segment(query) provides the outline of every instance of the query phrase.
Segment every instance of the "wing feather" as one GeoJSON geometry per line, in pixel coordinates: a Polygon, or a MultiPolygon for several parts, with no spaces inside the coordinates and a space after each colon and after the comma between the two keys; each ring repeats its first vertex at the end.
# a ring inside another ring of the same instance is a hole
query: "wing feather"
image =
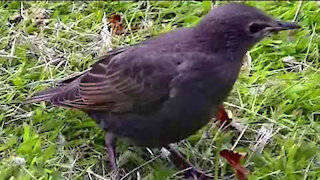
{"type": "Polygon", "coordinates": [[[83,74],[77,77],[77,79],[67,84],[63,93],[59,94],[52,98],[52,102],[57,105],[72,107],[84,110],[104,110],[112,112],[126,112],[131,110],[137,104],[153,102],[168,96],[169,92],[169,86],[170,82],[177,73],[176,68],[176,64],[171,60],[172,56],[160,55],[152,55],[140,52],[135,52],[131,50],[126,50],[114,55],[110,58],[102,59],[92,66],[90,70],[83,74]]]}

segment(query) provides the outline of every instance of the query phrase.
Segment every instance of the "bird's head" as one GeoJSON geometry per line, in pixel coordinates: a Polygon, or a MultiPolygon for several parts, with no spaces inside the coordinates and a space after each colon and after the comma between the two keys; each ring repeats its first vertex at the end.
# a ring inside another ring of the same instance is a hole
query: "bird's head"
{"type": "Polygon", "coordinates": [[[256,43],[263,38],[273,33],[283,30],[296,29],[300,27],[300,26],[294,23],[288,22],[284,22],[269,16],[264,13],[256,8],[245,5],[245,4],[232,3],[230,4],[224,5],[216,7],[207,15],[197,27],[205,37],[209,40],[216,41],[211,44],[215,50],[223,49],[227,49],[230,51],[241,53],[245,53],[247,51],[256,43]]]}

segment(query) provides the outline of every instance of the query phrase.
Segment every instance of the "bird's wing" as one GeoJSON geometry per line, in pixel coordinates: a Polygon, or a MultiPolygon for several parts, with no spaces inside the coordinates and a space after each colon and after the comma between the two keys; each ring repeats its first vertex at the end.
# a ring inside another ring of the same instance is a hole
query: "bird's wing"
{"type": "MultiPolygon", "coordinates": [[[[81,79],[87,72],[91,70],[91,68],[90,68],[85,71],[70,76],[57,83],[57,86],[53,88],[39,92],[28,98],[25,102],[25,104],[43,101],[49,101],[56,105],[67,106],[68,106],[66,101],[68,100],[75,99],[77,98],[76,94],[78,93],[73,91],[77,91],[77,86],[79,83],[81,79]],[[63,102],[65,104],[59,104],[59,102],[63,102]],[[64,96],[68,95],[68,97],[64,96]],[[64,99],[59,99],[62,98],[64,99]]],[[[100,62],[108,63],[115,56],[120,53],[124,52],[128,47],[122,47],[110,51],[106,54],[101,57],[95,64],[99,63],[100,62]]],[[[78,99],[77,102],[79,101],[78,99]]]]}
{"type": "MultiPolygon", "coordinates": [[[[121,47],[109,51],[104,55],[101,56],[94,65],[98,63],[103,61],[104,63],[108,63],[114,56],[125,51],[128,47],[121,47]]],[[[68,84],[76,79],[80,77],[92,69],[90,68],[84,71],[70,76],[65,79],[64,79],[59,82],[58,83],[59,86],[68,84]]]]}
{"type": "Polygon", "coordinates": [[[170,90],[169,85],[171,81],[177,74],[176,70],[178,58],[169,54],[149,53],[143,50],[138,50],[131,48],[115,56],[111,59],[101,60],[94,64],[91,69],[71,82],[64,88],[64,92],[56,95],[50,100],[53,104],[78,108],[84,110],[104,110],[112,112],[126,112],[131,110],[135,105],[146,104],[168,97],[169,92],[170,90]]]}

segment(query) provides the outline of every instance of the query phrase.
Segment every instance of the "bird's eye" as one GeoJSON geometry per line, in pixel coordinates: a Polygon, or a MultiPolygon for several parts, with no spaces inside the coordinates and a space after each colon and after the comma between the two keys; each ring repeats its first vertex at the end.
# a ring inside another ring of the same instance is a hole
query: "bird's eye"
{"type": "Polygon", "coordinates": [[[253,34],[258,32],[262,30],[267,27],[269,27],[269,25],[265,24],[263,24],[253,23],[249,25],[249,31],[253,34]]]}

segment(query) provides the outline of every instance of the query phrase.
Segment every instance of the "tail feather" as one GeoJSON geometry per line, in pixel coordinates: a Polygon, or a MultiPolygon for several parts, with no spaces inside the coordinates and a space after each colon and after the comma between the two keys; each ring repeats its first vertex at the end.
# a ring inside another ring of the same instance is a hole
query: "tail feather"
{"type": "Polygon", "coordinates": [[[50,101],[51,98],[55,95],[61,92],[61,87],[55,87],[53,88],[39,92],[40,93],[37,93],[31,97],[26,99],[27,100],[23,103],[26,104],[33,103],[43,101],[50,101]]]}

